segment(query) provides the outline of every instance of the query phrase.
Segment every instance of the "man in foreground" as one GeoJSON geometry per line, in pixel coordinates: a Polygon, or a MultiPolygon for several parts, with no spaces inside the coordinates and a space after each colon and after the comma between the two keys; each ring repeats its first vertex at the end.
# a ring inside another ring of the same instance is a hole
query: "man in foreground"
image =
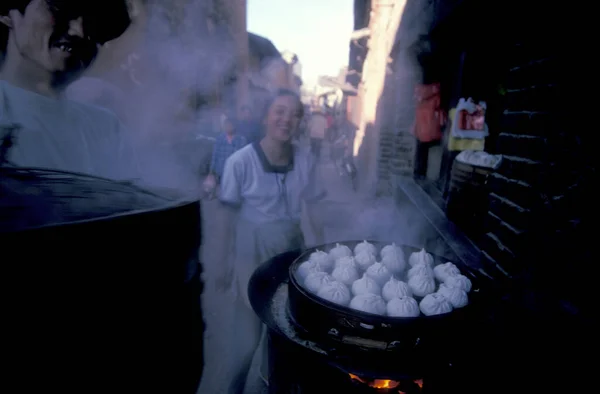
{"type": "MultiPolygon", "coordinates": [[[[179,235],[182,220],[168,221],[169,215],[157,217],[162,211],[139,213],[114,218],[38,228],[0,234],[0,260],[11,275],[3,275],[2,287],[9,296],[3,298],[7,334],[2,342],[3,356],[10,364],[0,385],[2,392],[121,393],[149,392],[194,394],[202,372],[202,318],[199,304],[201,289],[198,255],[200,220],[192,204],[184,217],[192,219],[179,235]],[[166,228],[183,240],[184,247],[158,235],[166,228]],[[183,271],[161,269],[165,261],[172,265],[182,261],[183,271]]],[[[132,149],[117,117],[109,111],[62,98],[65,88],[85,71],[96,57],[98,46],[121,35],[130,23],[125,0],[3,0],[0,6],[0,164],[76,172],[119,180],[135,180],[138,176],[132,149]]],[[[86,194],[75,194],[60,201],[66,205],[85,200],[86,194]]],[[[95,208],[78,204],[93,217],[95,208]]]]}
{"type": "Polygon", "coordinates": [[[13,145],[8,155],[8,161],[15,165],[78,172],[115,179],[130,179],[138,177],[133,158],[132,149],[117,117],[106,110],[60,98],[64,89],[75,80],[91,65],[97,54],[100,45],[121,35],[130,23],[125,2],[115,0],[99,1],[13,0],[3,1],[0,7],[0,50],[2,57],[0,68],[0,126],[19,125],[19,131],[15,133],[13,145]]]}

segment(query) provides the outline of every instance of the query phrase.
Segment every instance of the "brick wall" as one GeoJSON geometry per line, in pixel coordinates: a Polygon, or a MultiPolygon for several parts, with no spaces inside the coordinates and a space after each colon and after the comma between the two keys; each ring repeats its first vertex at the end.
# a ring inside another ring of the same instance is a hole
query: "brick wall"
{"type": "Polygon", "coordinates": [[[556,138],[560,132],[558,114],[556,106],[560,89],[558,77],[558,57],[549,46],[537,41],[521,41],[509,46],[505,54],[507,58],[505,82],[505,109],[501,118],[495,152],[503,155],[503,163],[496,173],[492,174],[488,182],[490,194],[490,205],[482,247],[489,262],[500,267],[509,274],[519,273],[523,267],[519,266],[518,257],[526,254],[532,233],[535,229],[537,216],[543,204],[543,196],[558,192],[556,180],[557,157],[552,157],[556,146],[556,138]]]}
{"type": "Polygon", "coordinates": [[[565,121],[570,100],[566,82],[570,77],[565,66],[567,59],[553,40],[540,34],[535,38],[519,39],[507,46],[506,57],[504,111],[501,117],[495,151],[503,156],[502,166],[487,180],[490,193],[489,207],[482,244],[484,255],[487,262],[502,269],[506,274],[518,276],[528,275],[546,287],[550,281],[560,281],[567,298],[581,301],[585,291],[580,284],[588,281],[581,272],[592,259],[590,243],[586,240],[588,225],[586,218],[594,207],[591,185],[595,167],[593,160],[593,145],[585,142],[585,129],[575,127],[565,121]],[[573,278],[582,281],[577,285],[572,284],[573,278]]]}
{"type": "MultiPolygon", "coordinates": [[[[489,123],[490,130],[497,138],[486,149],[503,155],[502,166],[488,179],[489,205],[481,247],[488,265],[499,267],[514,279],[506,282],[510,301],[505,318],[496,317],[494,328],[511,339],[500,343],[498,355],[505,351],[512,367],[529,382],[520,386],[498,391],[521,392],[561,391],[573,392],[585,391],[575,387],[563,388],[567,386],[561,377],[578,375],[586,383],[593,375],[579,354],[584,354],[591,343],[591,326],[592,307],[595,278],[592,272],[595,259],[592,253],[595,241],[590,224],[594,217],[595,154],[596,146],[586,134],[586,129],[593,130],[593,122],[583,128],[567,118],[589,121],[590,117],[584,110],[570,111],[571,104],[583,101],[583,97],[571,93],[571,81],[585,85],[588,81],[584,72],[569,72],[567,63],[578,63],[578,55],[571,49],[581,38],[570,37],[567,13],[571,6],[549,7],[529,1],[509,2],[480,2],[482,7],[499,7],[491,13],[497,20],[485,20],[491,32],[496,32],[497,38],[486,46],[492,49],[489,60],[491,64],[501,64],[502,83],[505,93],[500,104],[502,114],[498,122],[489,123]],[[561,14],[560,20],[542,15],[550,9],[561,14]],[[530,368],[536,364],[539,375],[530,368]]],[[[568,386],[578,386],[580,381],[571,381],[568,386]]],[[[492,36],[479,32],[488,40],[492,36]]]]}

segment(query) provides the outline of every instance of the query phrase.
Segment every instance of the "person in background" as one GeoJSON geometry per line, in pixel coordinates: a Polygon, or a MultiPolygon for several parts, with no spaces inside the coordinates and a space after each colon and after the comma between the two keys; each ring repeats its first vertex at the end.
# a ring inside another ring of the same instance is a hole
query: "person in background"
{"type": "Polygon", "coordinates": [[[323,197],[325,192],[316,181],[314,156],[295,148],[292,142],[303,116],[303,107],[299,97],[294,91],[280,90],[267,103],[263,118],[264,137],[259,141],[247,146],[233,154],[226,163],[221,184],[220,200],[229,209],[235,222],[235,230],[233,235],[234,249],[233,265],[226,267],[222,281],[225,287],[232,283],[235,296],[234,316],[236,337],[231,342],[234,364],[231,373],[222,379],[230,384],[227,393],[242,393],[254,353],[262,362],[262,378],[267,380],[264,334],[260,320],[253,312],[247,295],[249,279],[258,266],[276,255],[304,247],[304,237],[300,226],[301,214],[306,205],[323,197]]]}
{"type": "Polygon", "coordinates": [[[132,145],[119,120],[112,112],[93,106],[68,100],[61,97],[66,87],[81,76],[94,60],[100,45],[121,35],[130,23],[125,0],[70,2],[46,0],[13,0],[0,2],[0,50],[2,57],[0,67],[0,125],[18,125],[20,129],[16,132],[13,145],[8,154],[8,160],[14,165],[76,172],[122,180],[139,179],[139,169],[135,163],[132,145]]]}
{"type": "Polygon", "coordinates": [[[309,127],[310,115],[310,109],[308,106],[304,106],[303,113],[305,114],[303,117],[298,129],[298,131],[294,139],[295,146],[304,151],[309,152],[311,148],[310,143],[309,127]]]}
{"type": "Polygon", "coordinates": [[[334,126],[334,118],[333,114],[334,110],[330,107],[327,107],[326,110],[327,127],[328,129],[334,126]]]}
{"type": "Polygon", "coordinates": [[[248,144],[250,144],[258,141],[263,137],[261,125],[253,119],[251,108],[247,105],[243,105],[240,109],[240,114],[236,126],[239,134],[243,136],[248,144]]]}
{"type": "Polygon", "coordinates": [[[237,133],[233,122],[230,118],[224,116],[221,123],[221,133],[216,137],[211,160],[209,174],[204,184],[205,191],[213,195],[216,188],[220,183],[227,159],[234,153],[245,146],[247,142],[245,138],[237,133]]]}
{"type": "Polygon", "coordinates": [[[322,143],[325,138],[327,127],[327,119],[325,115],[322,111],[318,110],[312,113],[308,126],[310,134],[311,143],[311,147],[313,154],[319,159],[322,148],[322,143]]]}

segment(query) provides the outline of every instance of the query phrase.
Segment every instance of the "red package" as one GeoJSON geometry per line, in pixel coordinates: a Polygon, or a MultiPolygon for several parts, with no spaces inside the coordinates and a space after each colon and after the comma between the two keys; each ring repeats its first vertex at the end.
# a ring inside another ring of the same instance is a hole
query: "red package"
{"type": "Polygon", "coordinates": [[[472,130],[483,131],[485,127],[485,109],[483,108],[479,105],[477,105],[477,109],[474,113],[470,115],[470,125],[469,123],[470,128],[467,130],[472,130]]]}
{"type": "Polygon", "coordinates": [[[469,115],[468,111],[463,109],[459,111],[458,116],[458,128],[462,130],[468,130],[469,122],[469,115]]]}
{"type": "Polygon", "coordinates": [[[441,125],[443,127],[446,117],[441,108],[440,87],[438,83],[426,85],[416,85],[414,92],[414,96],[417,102],[416,111],[415,122],[413,126],[413,132],[419,141],[424,142],[428,142],[442,139],[441,125]]]}

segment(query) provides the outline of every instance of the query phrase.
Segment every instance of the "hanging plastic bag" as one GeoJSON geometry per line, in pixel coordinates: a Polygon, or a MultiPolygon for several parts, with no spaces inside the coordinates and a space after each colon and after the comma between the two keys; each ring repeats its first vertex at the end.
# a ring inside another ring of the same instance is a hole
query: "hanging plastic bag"
{"type": "MultiPolygon", "coordinates": [[[[448,140],[448,150],[453,152],[467,150],[483,151],[485,148],[485,139],[477,139],[459,138],[450,133],[448,140]]],[[[454,108],[449,111],[449,119],[451,126],[453,126],[457,116],[457,110],[458,109],[454,108]]]]}
{"type": "Polygon", "coordinates": [[[483,101],[477,104],[470,98],[467,99],[461,98],[456,108],[457,114],[453,122],[451,131],[452,135],[457,138],[478,139],[485,139],[489,134],[488,128],[485,122],[485,114],[487,107],[486,103],[483,101]]]}

